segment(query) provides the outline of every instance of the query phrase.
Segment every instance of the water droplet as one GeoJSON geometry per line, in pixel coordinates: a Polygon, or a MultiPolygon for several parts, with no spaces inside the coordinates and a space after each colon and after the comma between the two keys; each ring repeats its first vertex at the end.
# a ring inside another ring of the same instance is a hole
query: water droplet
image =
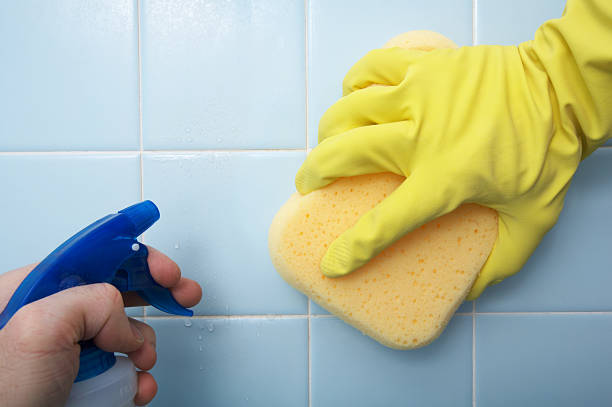
{"type": "Polygon", "coordinates": [[[185,320],[184,323],[185,327],[191,327],[192,325],[192,324],[191,320],[185,320]]]}
{"type": "Polygon", "coordinates": [[[202,365],[200,365],[199,368],[200,371],[203,371],[204,369],[202,365]]]}
{"type": "Polygon", "coordinates": [[[190,133],[191,131],[191,129],[190,128],[186,128],[185,131],[186,133],[190,133]]]}
{"type": "Polygon", "coordinates": [[[217,140],[217,143],[221,143],[222,141],[222,139],[221,138],[217,138],[216,142],[217,140]]]}
{"type": "Polygon", "coordinates": [[[198,341],[202,341],[203,339],[202,335],[198,335],[198,341]]]}
{"type": "Polygon", "coordinates": [[[201,344],[199,347],[199,351],[202,352],[203,351],[203,347],[201,344]]]}
{"type": "Polygon", "coordinates": [[[215,328],[213,324],[212,323],[208,325],[208,330],[209,332],[213,332],[215,328]]]}
{"type": "Polygon", "coordinates": [[[179,242],[177,242],[174,244],[174,248],[177,249],[179,249],[180,245],[179,246],[179,242]]]}

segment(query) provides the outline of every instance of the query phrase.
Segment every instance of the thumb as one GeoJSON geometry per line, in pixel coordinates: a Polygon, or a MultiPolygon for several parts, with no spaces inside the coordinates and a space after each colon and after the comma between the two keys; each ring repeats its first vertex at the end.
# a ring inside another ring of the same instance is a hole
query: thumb
{"type": "Polygon", "coordinates": [[[59,292],[30,304],[18,312],[28,312],[32,315],[45,316],[37,322],[46,326],[46,331],[53,334],[52,338],[62,338],[75,344],[79,341],[93,339],[96,346],[105,351],[127,353],[137,350],[141,347],[144,341],[143,335],[136,325],[135,321],[131,321],[125,314],[123,300],[120,292],[110,284],[103,283],[75,287],[59,292]]]}
{"type": "Polygon", "coordinates": [[[345,275],[357,269],[365,264],[372,258],[410,231],[429,221],[452,211],[462,203],[449,183],[438,182],[440,178],[427,171],[417,170],[410,176],[388,197],[360,218],[356,224],[339,236],[331,245],[321,261],[321,272],[330,277],[337,277],[345,275]]]}

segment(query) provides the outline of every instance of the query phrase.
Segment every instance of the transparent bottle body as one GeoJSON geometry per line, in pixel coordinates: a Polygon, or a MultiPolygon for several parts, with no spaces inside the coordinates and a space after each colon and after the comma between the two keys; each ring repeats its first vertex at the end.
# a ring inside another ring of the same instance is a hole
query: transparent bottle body
{"type": "Polygon", "coordinates": [[[135,406],[133,400],[137,390],[137,375],[133,364],[127,357],[121,356],[116,356],[116,361],[112,368],[99,375],[80,382],[74,383],[65,407],[131,407],[135,406]]]}

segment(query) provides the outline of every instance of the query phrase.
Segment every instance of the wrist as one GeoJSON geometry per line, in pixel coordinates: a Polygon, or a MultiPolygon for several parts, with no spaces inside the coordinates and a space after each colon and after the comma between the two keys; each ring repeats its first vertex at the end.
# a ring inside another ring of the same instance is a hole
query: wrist
{"type": "Polygon", "coordinates": [[[582,144],[582,160],[612,137],[612,116],[609,112],[609,102],[612,98],[612,49],[609,45],[612,41],[612,3],[607,0],[568,0],[563,17],[546,22],[536,32],[535,39],[526,45],[526,49],[531,48],[537,62],[548,76],[550,92],[554,94],[555,112],[558,117],[556,129],[573,134],[582,144]]]}

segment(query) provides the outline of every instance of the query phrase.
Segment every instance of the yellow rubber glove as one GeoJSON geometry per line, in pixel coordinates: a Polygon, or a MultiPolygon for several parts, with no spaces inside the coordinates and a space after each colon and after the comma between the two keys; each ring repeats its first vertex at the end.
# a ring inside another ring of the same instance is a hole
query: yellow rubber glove
{"type": "Polygon", "coordinates": [[[296,187],[302,195],[326,185],[339,177],[390,171],[408,177],[398,189],[332,243],[322,261],[321,270],[327,276],[342,276],[358,268],[409,231],[456,208],[464,202],[474,202],[498,210],[500,235],[468,298],[473,300],[489,285],[519,271],[545,234],[558,219],[568,187],[580,161],[602,144],[612,134],[612,0],[568,0],[563,18],[547,22],[538,29],[534,40],[515,46],[481,46],[425,52],[395,48],[371,51],[351,69],[344,80],[344,97],[329,109],[320,121],[319,144],[309,155],[296,176],[296,187]],[[368,87],[373,84],[390,85],[368,87]]]}

